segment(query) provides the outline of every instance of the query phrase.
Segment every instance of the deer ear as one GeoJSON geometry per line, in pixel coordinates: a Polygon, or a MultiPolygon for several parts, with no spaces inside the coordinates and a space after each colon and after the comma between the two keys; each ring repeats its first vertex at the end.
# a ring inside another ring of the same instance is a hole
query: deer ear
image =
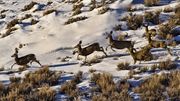
{"type": "Polygon", "coordinates": [[[18,48],[15,48],[15,52],[18,53],[18,48]]]}
{"type": "Polygon", "coordinates": [[[82,44],[82,40],[81,41],[80,39],[79,44],[82,44]]]}
{"type": "Polygon", "coordinates": [[[110,34],[114,33],[112,32],[114,31],[110,31],[110,34]]]}

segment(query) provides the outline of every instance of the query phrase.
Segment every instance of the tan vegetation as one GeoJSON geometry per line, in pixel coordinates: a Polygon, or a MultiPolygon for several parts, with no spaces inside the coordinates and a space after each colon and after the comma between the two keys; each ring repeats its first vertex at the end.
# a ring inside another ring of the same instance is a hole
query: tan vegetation
{"type": "Polygon", "coordinates": [[[102,8],[98,10],[98,14],[103,14],[107,12],[109,9],[110,11],[110,8],[106,6],[102,7],[102,8]]]}
{"type": "Polygon", "coordinates": [[[107,73],[102,73],[104,74],[93,74],[92,78],[91,79],[92,82],[96,82],[95,83],[97,86],[96,90],[94,90],[92,91],[96,94],[93,94],[92,101],[110,101],[108,100],[117,101],[131,101],[131,99],[129,95],[128,96],[128,92],[129,84],[128,83],[124,81],[120,82],[116,87],[116,85],[113,80],[112,75],[111,75],[107,73]]]}
{"type": "Polygon", "coordinates": [[[56,12],[56,10],[55,9],[51,9],[43,12],[43,16],[45,16],[54,12],[56,12]]]}
{"type": "Polygon", "coordinates": [[[130,64],[126,62],[122,63],[120,63],[118,64],[116,69],[119,71],[122,70],[129,70],[130,68],[129,64],[130,66],[130,64]]]}
{"type": "Polygon", "coordinates": [[[17,30],[19,28],[10,28],[6,30],[6,31],[2,36],[2,38],[7,37],[5,36],[11,35],[13,31],[17,30]]]}
{"type": "Polygon", "coordinates": [[[33,1],[29,4],[24,6],[24,8],[20,11],[25,11],[30,10],[33,6],[37,4],[37,2],[33,2],[33,1]]]}
{"type": "Polygon", "coordinates": [[[153,76],[149,79],[140,85],[140,87],[136,87],[133,91],[140,94],[141,95],[141,99],[144,101],[157,101],[170,99],[174,101],[176,101],[180,98],[178,94],[180,93],[180,88],[178,87],[180,82],[180,81],[179,77],[180,73],[179,71],[174,71],[174,72],[167,74],[155,75],[153,76]],[[165,93],[163,92],[167,92],[167,96],[165,93]],[[169,97],[169,98],[167,97],[168,95],[169,97]]]}
{"type": "Polygon", "coordinates": [[[12,20],[8,23],[7,24],[6,29],[9,29],[13,27],[17,24],[19,24],[19,19],[14,19],[12,20]]]}
{"type": "Polygon", "coordinates": [[[147,6],[154,6],[158,5],[160,0],[144,0],[144,4],[147,6]]]}
{"type": "Polygon", "coordinates": [[[89,17],[81,16],[79,17],[67,19],[69,20],[64,23],[65,25],[73,23],[79,21],[87,19],[89,17]]]}
{"type": "Polygon", "coordinates": [[[174,10],[174,8],[169,6],[168,6],[164,8],[163,12],[167,13],[175,11],[174,10]]]}
{"type": "Polygon", "coordinates": [[[143,20],[143,16],[141,15],[137,15],[133,14],[135,15],[131,14],[129,15],[131,16],[127,16],[129,17],[125,20],[127,21],[127,27],[128,25],[129,29],[136,30],[140,27],[142,26],[143,20]]]}
{"type": "Polygon", "coordinates": [[[56,92],[49,87],[49,85],[55,85],[58,81],[58,79],[60,75],[53,71],[51,71],[47,68],[49,67],[45,67],[45,68],[39,70],[34,72],[35,73],[30,73],[26,74],[25,78],[15,77],[11,77],[10,79],[11,83],[5,87],[1,82],[0,85],[0,100],[3,101],[39,101],[53,101],[55,100],[55,96],[56,92]]]}
{"type": "Polygon", "coordinates": [[[161,12],[159,11],[153,11],[149,12],[145,12],[144,17],[146,22],[150,22],[154,24],[159,24],[160,22],[160,21],[159,17],[161,12]]]}

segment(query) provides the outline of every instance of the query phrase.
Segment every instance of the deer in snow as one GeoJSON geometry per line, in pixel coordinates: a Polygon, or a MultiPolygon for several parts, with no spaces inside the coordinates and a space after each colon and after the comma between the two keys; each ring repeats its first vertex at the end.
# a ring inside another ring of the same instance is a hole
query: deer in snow
{"type": "Polygon", "coordinates": [[[107,55],[104,50],[103,47],[100,47],[99,43],[94,43],[88,46],[83,48],[81,47],[82,41],[78,41],[80,42],[73,48],[77,48],[77,51],[73,51],[73,54],[78,53],[77,58],[78,59],[79,59],[79,55],[85,56],[85,63],[86,61],[87,56],[91,54],[95,51],[102,51],[107,57],[107,55]]]}
{"type": "Polygon", "coordinates": [[[11,66],[11,70],[12,68],[15,64],[23,66],[27,66],[28,63],[32,64],[32,62],[36,62],[37,63],[41,66],[42,66],[38,60],[36,58],[35,54],[30,54],[20,57],[18,57],[18,48],[15,48],[15,53],[10,57],[14,57],[15,59],[15,63],[11,66]]]}
{"type": "Polygon", "coordinates": [[[144,24],[146,35],[144,36],[148,37],[150,35],[155,36],[157,34],[156,29],[150,29],[149,31],[148,24],[144,24]]]}
{"type": "Polygon", "coordinates": [[[145,46],[142,50],[134,52],[132,48],[128,48],[129,51],[131,56],[133,57],[134,63],[135,65],[136,61],[140,61],[140,64],[142,60],[145,61],[149,61],[153,59],[153,56],[150,51],[151,47],[152,46],[147,45],[149,46],[145,46]]]}
{"type": "Polygon", "coordinates": [[[112,33],[114,32],[111,31],[106,38],[107,40],[108,38],[109,43],[107,47],[106,46],[106,51],[109,46],[111,47],[111,50],[116,51],[112,48],[121,49],[128,48],[132,48],[134,51],[135,49],[134,50],[133,45],[134,43],[131,41],[122,41],[114,40],[112,36],[112,33]]]}

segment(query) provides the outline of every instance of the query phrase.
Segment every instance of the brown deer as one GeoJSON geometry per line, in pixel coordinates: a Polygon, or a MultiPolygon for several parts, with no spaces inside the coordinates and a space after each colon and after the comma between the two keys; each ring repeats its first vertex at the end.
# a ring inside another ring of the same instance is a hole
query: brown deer
{"type": "Polygon", "coordinates": [[[112,36],[112,33],[114,32],[111,31],[106,38],[107,40],[108,38],[109,43],[107,47],[106,46],[106,51],[109,46],[110,46],[112,51],[116,51],[112,48],[121,49],[128,48],[132,48],[134,51],[135,49],[134,50],[133,45],[134,43],[131,41],[122,41],[114,40],[112,36]]]}
{"type": "Polygon", "coordinates": [[[146,35],[144,35],[148,38],[149,35],[155,36],[157,34],[156,29],[150,29],[149,31],[148,24],[144,24],[146,35]]]}
{"type": "Polygon", "coordinates": [[[153,59],[153,57],[150,51],[151,47],[149,46],[145,46],[147,47],[143,47],[145,48],[139,51],[135,52],[134,52],[132,48],[128,48],[130,53],[133,58],[134,62],[135,65],[136,61],[140,61],[140,64],[142,60],[145,61],[149,61],[153,59]]]}
{"type": "Polygon", "coordinates": [[[11,70],[12,68],[15,64],[23,66],[27,66],[28,63],[32,64],[32,62],[36,62],[37,63],[41,66],[42,66],[38,60],[36,59],[35,54],[30,54],[20,57],[18,57],[18,48],[15,48],[15,53],[10,57],[14,57],[15,59],[15,63],[11,66],[11,70]]]}
{"type": "Polygon", "coordinates": [[[78,53],[77,58],[78,59],[79,59],[79,55],[85,56],[85,63],[86,61],[87,56],[91,54],[95,51],[102,51],[107,57],[107,55],[104,50],[103,47],[100,47],[99,43],[94,43],[88,46],[83,48],[81,47],[82,41],[78,41],[80,42],[73,48],[77,48],[77,51],[73,51],[73,54],[78,53]]]}

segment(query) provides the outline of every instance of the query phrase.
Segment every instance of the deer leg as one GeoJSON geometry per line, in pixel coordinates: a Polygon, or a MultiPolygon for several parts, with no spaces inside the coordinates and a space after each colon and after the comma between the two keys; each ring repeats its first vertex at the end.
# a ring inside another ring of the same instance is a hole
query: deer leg
{"type": "Polygon", "coordinates": [[[11,67],[12,70],[12,67],[16,64],[18,63],[14,63],[11,67]]]}
{"type": "Polygon", "coordinates": [[[106,48],[106,52],[107,50],[110,45],[109,44],[106,48]]]}
{"type": "Polygon", "coordinates": [[[107,55],[104,50],[103,47],[100,47],[101,51],[107,56],[107,55]]]}
{"type": "Polygon", "coordinates": [[[116,52],[113,48],[111,45],[111,50],[115,52],[116,52]]]}
{"type": "MultiPolygon", "coordinates": [[[[41,64],[38,60],[34,60],[34,62],[38,63],[41,67],[42,65],[41,64]]],[[[32,60],[32,62],[33,62],[33,61],[32,60]]]]}

